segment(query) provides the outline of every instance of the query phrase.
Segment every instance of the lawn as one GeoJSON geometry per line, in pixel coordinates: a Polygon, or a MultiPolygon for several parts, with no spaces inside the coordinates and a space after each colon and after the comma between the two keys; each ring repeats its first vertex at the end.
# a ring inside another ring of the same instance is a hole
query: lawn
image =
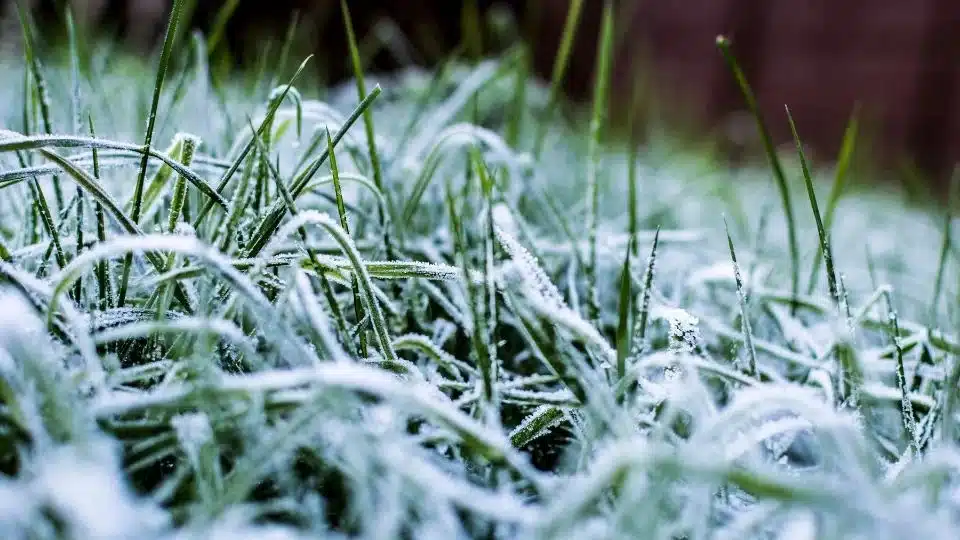
{"type": "MultiPolygon", "coordinates": [[[[770,152],[768,164],[735,168],[658,130],[640,147],[607,136],[605,69],[599,69],[593,107],[562,116],[553,82],[531,81],[519,48],[495,58],[387,75],[365,74],[341,87],[315,88],[304,73],[316,59],[295,58],[285,46],[263,70],[241,78],[214,75],[204,36],[180,36],[173,22],[160,55],[143,60],[73,38],[61,51],[41,47],[39,31],[27,24],[23,57],[0,59],[0,506],[0,537],[7,539],[368,538],[783,538],[954,538],[960,527],[956,402],[960,365],[957,247],[950,234],[951,209],[908,205],[902,194],[851,181],[844,157],[836,167],[810,169],[800,152],[770,152]]],[[[608,67],[610,26],[598,42],[598,62],[608,67]]],[[[852,122],[844,146],[855,152],[857,131],[852,122]]]]}

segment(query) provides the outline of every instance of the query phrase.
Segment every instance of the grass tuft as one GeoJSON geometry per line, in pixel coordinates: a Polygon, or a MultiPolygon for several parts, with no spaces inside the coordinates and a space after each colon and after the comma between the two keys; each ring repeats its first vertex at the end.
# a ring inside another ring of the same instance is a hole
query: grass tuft
{"type": "MultiPolygon", "coordinates": [[[[585,124],[535,115],[553,109],[583,2],[572,2],[552,87],[529,81],[528,49],[479,60],[475,41],[434,73],[413,69],[394,76],[362,73],[358,44],[374,38],[348,35],[357,80],[323,90],[283,66],[294,54],[295,16],[279,56],[263,53],[259,72],[230,76],[221,34],[179,45],[173,16],[159,69],[76,38],[35,77],[43,48],[31,48],[30,61],[0,58],[0,69],[26,78],[0,87],[0,124],[22,128],[0,135],[0,538],[426,538],[934,538],[952,538],[960,527],[957,410],[960,346],[952,300],[960,296],[950,227],[954,214],[907,207],[898,195],[861,190],[848,179],[858,122],[851,118],[837,169],[825,172],[808,164],[788,110],[814,219],[794,223],[780,181],[769,183],[770,169],[747,167],[732,171],[655,133],[626,149],[604,137],[615,3],[605,2],[594,103],[585,124]],[[826,264],[829,291],[797,289],[797,266],[817,256],[826,264]],[[796,238],[818,238],[819,254],[798,262],[796,238]],[[54,178],[75,183],[61,206],[54,196],[54,178]],[[737,215],[737,247],[720,216],[737,215]],[[143,114],[152,115],[145,145],[138,142],[143,114]],[[822,216],[815,193],[832,185],[822,216]],[[51,134],[43,128],[42,100],[48,100],[51,134]]],[[[219,29],[238,4],[228,1],[219,11],[219,29]]],[[[44,36],[24,25],[36,44],[44,36]]],[[[464,20],[477,30],[479,14],[464,20]]]]}

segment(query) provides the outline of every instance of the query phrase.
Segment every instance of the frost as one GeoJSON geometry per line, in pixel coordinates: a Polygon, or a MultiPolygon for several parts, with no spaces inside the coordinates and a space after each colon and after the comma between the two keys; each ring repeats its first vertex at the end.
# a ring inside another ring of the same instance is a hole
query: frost
{"type": "MultiPolygon", "coordinates": [[[[20,496],[28,502],[14,510],[22,515],[28,504],[35,520],[39,517],[36,513],[47,508],[62,521],[71,537],[95,540],[121,540],[135,537],[146,538],[165,529],[169,523],[166,513],[149,503],[138,501],[123,481],[122,473],[110,449],[98,445],[87,449],[61,447],[48,452],[37,465],[34,477],[21,483],[20,496]]],[[[7,514],[0,517],[0,523],[11,523],[13,516],[7,514]]]]}
{"type": "Polygon", "coordinates": [[[701,339],[699,328],[700,320],[683,309],[659,306],[654,309],[657,317],[667,320],[669,328],[668,340],[670,350],[677,354],[691,354],[697,351],[700,345],[701,339]]]}
{"type": "Polygon", "coordinates": [[[514,238],[498,226],[494,228],[498,239],[507,252],[516,263],[524,285],[538,296],[551,308],[569,310],[564,301],[559,291],[539,265],[533,255],[514,238]]]}
{"type": "Polygon", "coordinates": [[[197,235],[196,231],[192,225],[184,221],[179,221],[176,225],[173,234],[177,236],[185,236],[194,237],[197,235]]]}
{"type": "Polygon", "coordinates": [[[200,413],[181,415],[175,417],[171,420],[171,424],[181,445],[183,446],[194,465],[196,467],[200,460],[199,453],[199,449],[208,442],[213,439],[213,430],[208,417],[204,414],[200,413]]]}
{"type": "MultiPolygon", "coordinates": [[[[326,102],[295,98],[277,111],[270,156],[285,180],[308,182],[274,230],[264,214],[286,209],[273,182],[262,183],[256,150],[241,161],[222,192],[230,210],[214,209],[193,229],[208,199],[190,187],[183,218],[171,233],[162,226],[173,186],[164,187],[135,228],[167,234],[141,234],[106,211],[101,243],[92,198],[84,200],[83,246],[76,246],[76,211],[51,204],[68,264],[58,268],[31,189],[35,177],[48,202],[55,201],[50,176],[68,177],[40,156],[40,149],[56,151],[90,174],[97,147],[100,183],[121,210],[128,211],[143,133],[141,89],[153,87],[156,72],[131,64],[113,75],[102,52],[89,50],[97,85],[82,95],[110,97],[85,104],[97,122],[98,138],[0,133],[0,482],[0,538],[14,540],[142,538],[146,540],[362,538],[698,538],[806,540],[816,538],[952,538],[960,523],[960,457],[946,384],[959,343],[951,322],[957,265],[948,257],[938,306],[931,306],[944,223],[886,193],[861,191],[841,199],[831,237],[843,285],[840,310],[824,291],[824,279],[791,311],[787,233],[768,169],[748,167],[733,172],[655,132],[637,150],[637,247],[648,245],[661,226],[653,287],[632,274],[634,302],[625,322],[637,337],[641,313],[648,314],[643,339],[635,340],[618,373],[619,271],[631,242],[624,198],[631,159],[620,147],[600,147],[596,252],[598,320],[582,317],[583,256],[590,249],[582,178],[585,131],[546,118],[543,151],[533,155],[538,120],[551,98],[548,85],[534,84],[517,94],[517,57],[449,67],[443,78],[418,69],[366,79],[383,91],[370,109],[384,188],[358,189],[374,182],[363,120],[350,127],[335,149],[352,233],[341,232],[324,153],[324,127],[336,132],[357,115],[354,81],[321,92],[326,102]],[[490,208],[503,261],[492,257],[486,239],[466,245],[469,270],[457,266],[444,194],[449,184],[469,228],[485,224],[484,199],[462,165],[464,151],[473,149],[498,177],[490,208]],[[732,209],[756,243],[741,276],[750,292],[750,334],[764,367],[758,377],[733,367],[748,333],[737,329],[736,272],[729,262],[717,218],[732,209]],[[481,376],[474,360],[464,281],[479,283],[485,274],[492,297],[484,321],[497,329],[496,401],[480,406],[481,376]],[[853,411],[838,359],[841,347],[854,351],[862,399],[853,411]],[[191,300],[157,313],[157,293],[176,278],[191,300]],[[883,294],[895,294],[901,335],[891,342],[883,294]],[[393,214],[406,204],[419,178],[424,189],[410,224],[393,214]],[[915,416],[921,456],[901,424],[901,409],[915,416]],[[133,255],[125,303],[117,304],[123,261],[133,255]],[[147,252],[184,263],[169,271],[147,261],[147,252]],[[906,394],[897,386],[897,346],[904,352],[906,394]],[[106,373],[89,392],[81,366],[106,373]],[[517,140],[506,143],[505,126],[521,119],[517,140]],[[302,108],[304,136],[296,134],[297,101],[302,108]],[[101,291],[99,269],[106,267],[109,291],[101,291]],[[360,311],[350,282],[360,277],[360,311]],[[514,116],[521,95],[528,110],[514,116]]],[[[200,39],[197,63],[160,97],[167,116],[157,137],[215,142],[197,150],[191,170],[211,184],[223,178],[250,140],[245,110],[262,120],[271,85],[219,85],[214,105],[200,39]]],[[[69,74],[46,69],[52,118],[69,98],[69,74]]],[[[22,123],[22,84],[0,85],[8,127],[22,123]]],[[[0,72],[23,73],[23,59],[0,59],[0,72]]],[[[798,237],[817,238],[811,220],[799,220],[798,237]]],[[[830,171],[815,178],[818,190],[832,182],[830,171]]],[[[147,175],[157,174],[161,162],[149,159],[147,175]]]]}

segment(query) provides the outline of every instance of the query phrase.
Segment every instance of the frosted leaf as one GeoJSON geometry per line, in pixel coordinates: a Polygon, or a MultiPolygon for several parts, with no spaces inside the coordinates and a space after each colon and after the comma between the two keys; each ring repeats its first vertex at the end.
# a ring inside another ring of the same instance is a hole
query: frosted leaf
{"type": "Polygon", "coordinates": [[[525,434],[525,441],[529,442],[547,434],[554,428],[560,425],[565,419],[563,415],[553,406],[545,405],[540,405],[533,412],[524,418],[521,422],[509,435],[511,440],[520,434],[525,434]]]}
{"type": "Polygon", "coordinates": [[[495,226],[495,232],[499,241],[516,265],[524,285],[528,287],[553,308],[562,309],[569,309],[566,305],[561,294],[537,262],[533,255],[512,236],[499,226],[495,226]]]}

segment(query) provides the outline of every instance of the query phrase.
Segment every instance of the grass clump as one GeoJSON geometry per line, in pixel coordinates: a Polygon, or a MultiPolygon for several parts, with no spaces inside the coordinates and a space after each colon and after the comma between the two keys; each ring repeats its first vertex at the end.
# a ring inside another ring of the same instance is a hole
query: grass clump
{"type": "MultiPolygon", "coordinates": [[[[0,85],[0,292],[0,535],[4,538],[750,538],[950,538],[959,525],[956,417],[958,367],[956,249],[941,218],[901,207],[895,195],[839,190],[846,169],[830,176],[777,156],[774,185],[765,169],[726,170],[661,138],[640,149],[603,142],[603,75],[588,131],[554,118],[555,90],[530,81],[518,56],[447,65],[438,73],[365,74],[357,81],[320,92],[288,73],[265,73],[264,78],[291,82],[264,93],[262,81],[211,84],[206,56],[183,53],[169,34],[158,70],[183,84],[165,86],[156,71],[91,46],[90,73],[78,76],[75,46],[68,63],[4,60],[4,73],[23,73],[27,84],[0,85]],[[721,226],[731,194],[740,202],[756,245],[721,226]],[[801,258],[817,267],[824,258],[828,286],[798,284],[801,258]],[[814,218],[806,223],[784,195],[790,184],[807,192],[814,218]],[[789,224],[764,219],[762,209],[778,199],[789,211],[789,224]],[[54,176],[79,188],[71,201],[51,197],[54,176]],[[35,134],[41,102],[48,101],[50,134],[35,134]],[[822,219],[815,194],[837,177],[822,219]]],[[[613,19],[608,6],[600,48],[609,56],[613,19]]]]}

